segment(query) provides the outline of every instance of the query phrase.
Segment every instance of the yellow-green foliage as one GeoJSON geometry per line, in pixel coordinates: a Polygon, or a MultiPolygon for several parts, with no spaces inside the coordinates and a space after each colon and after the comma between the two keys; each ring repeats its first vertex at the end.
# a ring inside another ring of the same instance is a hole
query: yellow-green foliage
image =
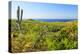
{"type": "Polygon", "coordinates": [[[35,20],[29,19],[31,20],[23,20],[21,24],[21,34],[19,31],[16,25],[16,20],[12,20],[11,25],[12,25],[11,28],[11,40],[12,44],[11,42],[12,46],[12,49],[11,47],[13,53],[14,52],[23,52],[38,51],[44,51],[49,50],[47,51],[52,50],[61,50],[66,49],[64,50],[69,49],[77,49],[78,48],[77,44],[78,46],[78,41],[77,40],[78,36],[77,32],[78,34],[77,21],[63,22],[40,22],[35,20]]]}

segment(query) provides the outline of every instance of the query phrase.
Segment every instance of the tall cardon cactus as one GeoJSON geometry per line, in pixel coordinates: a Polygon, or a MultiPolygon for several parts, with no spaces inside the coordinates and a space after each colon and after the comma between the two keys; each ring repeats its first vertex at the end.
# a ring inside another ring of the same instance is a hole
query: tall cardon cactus
{"type": "Polygon", "coordinates": [[[20,10],[20,7],[18,5],[17,14],[17,25],[20,32],[21,32],[21,25],[23,14],[23,9],[20,10]]]}

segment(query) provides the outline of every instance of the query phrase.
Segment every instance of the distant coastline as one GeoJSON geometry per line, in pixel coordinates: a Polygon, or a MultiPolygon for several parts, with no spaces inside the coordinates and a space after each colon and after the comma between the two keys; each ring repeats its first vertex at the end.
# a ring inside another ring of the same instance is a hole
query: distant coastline
{"type": "MultiPolygon", "coordinates": [[[[34,18],[31,19],[30,17],[30,20],[34,20],[42,22],[64,22],[77,20],[79,19],[40,19],[36,18],[38,19],[32,19],[34,18]]],[[[22,19],[25,20],[29,20],[29,18],[27,19],[22,19]]],[[[14,20],[18,20],[16,19],[11,19],[14,20]]]]}
{"type": "Polygon", "coordinates": [[[36,20],[44,22],[64,22],[77,20],[79,19],[34,19],[32,20],[36,20]]]}

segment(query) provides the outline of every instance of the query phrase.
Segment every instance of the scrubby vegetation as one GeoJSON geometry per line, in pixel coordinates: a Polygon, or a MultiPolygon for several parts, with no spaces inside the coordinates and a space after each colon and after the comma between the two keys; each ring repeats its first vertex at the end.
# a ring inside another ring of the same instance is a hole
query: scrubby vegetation
{"type": "Polygon", "coordinates": [[[78,38],[77,40],[78,36],[78,32],[77,21],[78,20],[66,22],[42,22],[35,20],[30,19],[26,20],[22,20],[21,25],[21,30],[19,31],[16,24],[16,20],[14,18],[11,22],[11,40],[8,40],[12,42],[11,44],[12,44],[11,50],[13,51],[11,52],[24,52],[39,51],[43,51],[56,50],[60,50],[73,49],[77,49],[78,47],[78,38]]]}

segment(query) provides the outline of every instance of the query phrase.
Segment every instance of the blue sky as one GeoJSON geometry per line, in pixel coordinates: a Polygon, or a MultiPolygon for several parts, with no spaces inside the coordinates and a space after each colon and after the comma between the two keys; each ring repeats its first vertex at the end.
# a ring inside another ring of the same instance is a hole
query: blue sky
{"type": "Polygon", "coordinates": [[[54,4],[46,3],[42,3],[28,2],[14,1],[12,1],[12,18],[13,18],[17,19],[17,15],[16,10],[17,12],[17,8],[19,5],[22,10],[23,8],[23,19],[28,19],[28,18],[32,19],[30,18],[35,19],[50,19],[48,18],[53,19],[76,19],[78,16],[78,9],[77,5],[72,5],[60,4],[56,4],[52,3],[54,4]]]}

